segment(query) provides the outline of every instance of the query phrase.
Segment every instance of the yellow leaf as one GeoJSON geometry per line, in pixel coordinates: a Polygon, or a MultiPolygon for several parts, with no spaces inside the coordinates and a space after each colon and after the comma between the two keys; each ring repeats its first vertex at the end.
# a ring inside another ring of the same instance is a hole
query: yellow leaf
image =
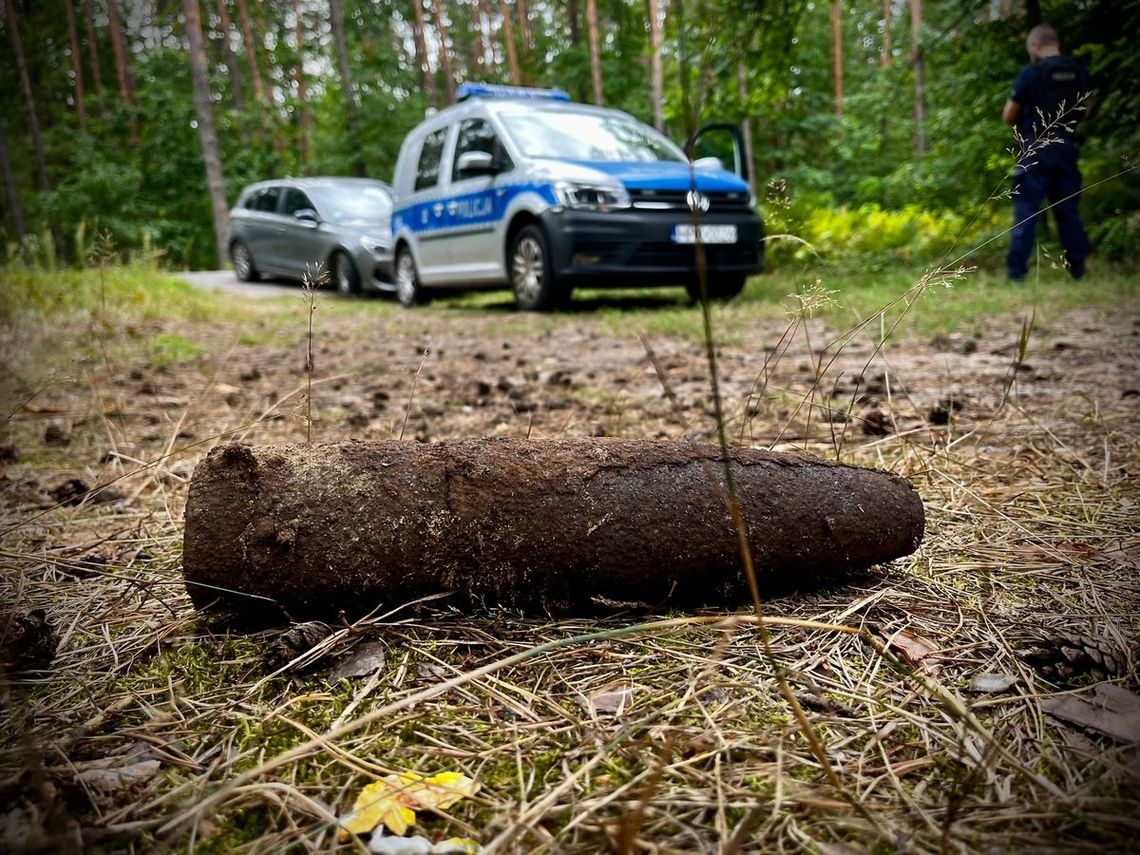
{"type": "Polygon", "coordinates": [[[446,772],[427,778],[414,772],[402,772],[387,776],[366,786],[359,794],[350,813],[340,820],[342,840],[353,834],[368,834],[382,823],[392,834],[403,835],[416,820],[415,809],[444,810],[461,800],[478,792],[480,785],[475,781],[457,772],[446,772]]]}
{"type": "MultiPolygon", "coordinates": [[[[478,792],[480,785],[475,781],[460,773],[446,772],[425,778],[413,772],[403,772],[392,782],[401,785],[400,798],[402,802],[414,808],[444,810],[466,797],[471,796],[478,792]]],[[[391,781],[395,776],[387,776],[391,781]]]]}
{"type": "Polygon", "coordinates": [[[397,785],[393,787],[392,776],[365,786],[357,797],[351,813],[340,820],[341,829],[348,834],[366,834],[372,832],[378,825],[383,824],[394,834],[403,835],[416,819],[414,811],[404,804],[397,785]]]}
{"type": "Polygon", "coordinates": [[[424,808],[446,809],[464,798],[475,795],[480,789],[479,783],[460,773],[452,772],[444,772],[427,779],[423,782],[425,786],[424,790],[417,792],[416,798],[424,808]],[[424,799],[424,795],[429,795],[435,800],[431,803],[424,799]]]}
{"type": "Polygon", "coordinates": [[[482,851],[481,845],[476,841],[466,838],[452,837],[435,844],[431,851],[432,855],[479,855],[482,851]]]}

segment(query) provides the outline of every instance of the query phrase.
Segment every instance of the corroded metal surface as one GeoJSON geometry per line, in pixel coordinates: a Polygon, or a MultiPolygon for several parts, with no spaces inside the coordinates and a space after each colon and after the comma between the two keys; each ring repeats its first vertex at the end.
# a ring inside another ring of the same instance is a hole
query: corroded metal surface
{"type": "MultiPolygon", "coordinates": [[[[184,572],[194,603],[251,609],[274,602],[293,619],[346,612],[356,614],[442,592],[454,592],[452,602],[465,606],[503,606],[531,613],[555,614],[590,611],[600,604],[637,603],[659,608],[741,604],[750,601],[737,536],[726,507],[725,468],[718,448],[672,441],[585,439],[534,441],[474,438],[429,445],[397,442],[346,442],[313,445],[223,446],[214,449],[194,472],[186,512],[184,572]]],[[[924,533],[922,500],[906,480],[889,473],[829,462],[803,455],[735,449],[731,452],[733,479],[759,580],[829,578],[914,552],[924,533]]]]}

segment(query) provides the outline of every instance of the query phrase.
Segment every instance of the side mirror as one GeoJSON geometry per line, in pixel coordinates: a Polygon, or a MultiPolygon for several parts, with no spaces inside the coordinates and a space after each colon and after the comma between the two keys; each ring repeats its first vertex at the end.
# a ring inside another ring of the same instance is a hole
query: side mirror
{"type": "Polygon", "coordinates": [[[315,225],[319,224],[320,220],[319,216],[315,210],[310,208],[303,208],[295,211],[293,216],[296,220],[315,225]]]}
{"type": "Polygon", "coordinates": [[[723,169],[723,163],[718,157],[710,156],[697,158],[693,163],[694,168],[698,170],[718,170],[723,169]]]}
{"type": "Polygon", "coordinates": [[[493,155],[487,152],[479,151],[469,151],[460,155],[456,164],[456,171],[459,176],[470,177],[481,175],[491,175],[496,173],[497,169],[493,155]]]}

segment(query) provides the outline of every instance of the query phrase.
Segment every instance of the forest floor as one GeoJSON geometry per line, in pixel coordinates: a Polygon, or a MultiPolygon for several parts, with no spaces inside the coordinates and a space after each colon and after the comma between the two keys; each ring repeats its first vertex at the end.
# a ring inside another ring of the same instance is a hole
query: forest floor
{"type": "MultiPolygon", "coordinates": [[[[47,668],[8,674],[0,702],[0,849],[122,851],[363,851],[354,838],[338,843],[337,825],[366,783],[393,772],[461,772],[481,785],[475,796],[417,818],[428,837],[471,837],[492,852],[737,852],[1123,851],[1140,839],[1140,757],[1135,639],[1140,638],[1140,312],[1132,305],[961,315],[930,327],[889,313],[866,322],[757,310],[752,302],[714,309],[715,358],[729,442],[816,454],[893,471],[911,479],[926,502],[927,536],[918,553],[835,586],[783,592],[764,603],[772,641],[766,652],[749,608],[739,616],[619,614],[549,621],[506,613],[460,614],[443,601],[377,604],[372,616],[346,625],[241,631],[193,610],[180,577],[183,510],[193,465],[215,444],[387,439],[429,442],[466,436],[717,438],[700,312],[667,291],[581,298],[565,314],[517,315],[503,296],[443,302],[409,312],[380,299],[348,303],[322,293],[313,314],[313,373],[305,374],[310,309],[299,294],[267,302],[215,297],[217,308],[170,318],[89,311],[3,327],[5,416],[0,479],[0,603],[23,616],[23,644],[5,638],[7,658],[49,650],[47,668]],[[806,734],[777,686],[780,673],[808,716],[806,734]],[[37,608],[56,636],[36,649],[37,608]]],[[[775,285],[762,276],[748,293],[775,285]]]]}

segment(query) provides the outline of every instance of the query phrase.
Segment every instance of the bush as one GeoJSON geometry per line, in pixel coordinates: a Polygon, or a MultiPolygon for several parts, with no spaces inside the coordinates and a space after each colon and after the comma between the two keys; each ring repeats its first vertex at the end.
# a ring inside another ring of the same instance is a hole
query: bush
{"type": "Polygon", "coordinates": [[[981,216],[970,219],[950,211],[930,211],[912,204],[893,211],[874,203],[833,207],[826,198],[816,193],[793,202],[777,188],[775,193],[770,192],[767,208],[767,230],[771,237],[768,255],[775,263],[785,260],[805,261],[817,256],[829,260],[856,261],[862,264],[874,266],[893,261],[916,262],[936,262],[949,253],[959,254],[979,243],[999,226],[1003,214],[995,207],[981,216]],[[777,237],[789,234],[793,239],[777,237]]]}

